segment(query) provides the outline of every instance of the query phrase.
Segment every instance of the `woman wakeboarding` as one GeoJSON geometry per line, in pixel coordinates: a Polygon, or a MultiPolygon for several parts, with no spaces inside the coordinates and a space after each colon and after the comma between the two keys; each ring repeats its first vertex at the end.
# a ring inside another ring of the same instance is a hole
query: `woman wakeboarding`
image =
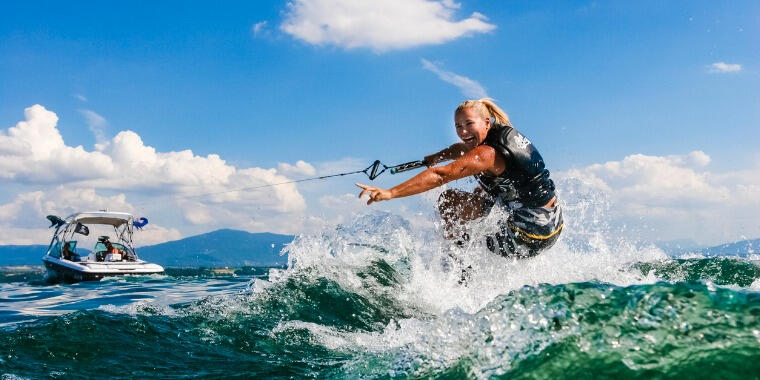
{"type": "Polygon", "coordinates": [[[506,113],[487,97],[479,100],[466,100],[457,107],[454,114],[456,133],[462,141],[431,155],[426,156],[423,161],[429,168],[408,180],[390,189],[386,189],[357,183],[362,190],[358,197],[369,195],[368,204],[422,193],[450,182],[473,175],[480,185],[472,192],[448,189],[439,197],[438,208],[443,221],[447,239],[458,239],[459,245],[469,239],[469,234],[462,232],[465,224],[489,213],[493,207],[500,207],[507,211],[508,218],[499,222],[499,232],[486,238],[486,245],[492,251],[508,257],[526,258],[534,256],[551,247],[557,240],[563,227],[562,211],[555,194],[555,187],[546,168],[542,157],[532,143],[512,126],[506,113]],[[435,166],[447,160],[455,160],[447,165],[435,166]]]}

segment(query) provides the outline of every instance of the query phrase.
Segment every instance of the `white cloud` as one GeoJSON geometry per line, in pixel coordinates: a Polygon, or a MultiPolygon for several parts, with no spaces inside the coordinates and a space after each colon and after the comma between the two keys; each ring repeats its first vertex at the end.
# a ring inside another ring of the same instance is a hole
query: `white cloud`
{"type": "Polygon", "coordinates": [[[457,87],[465,97],[472,99],[479,99],[488,97],[486,90],[480,83],[467,77],[457,74],[453,72],[444,70],[437,65],[423,58],[421,61],[423,68],[436,74],[440,79],[457,87]]]}
{"type": "Polygon", "coordinates": [[[739,64],[731,64],[723,62],[717,62],[709,65],[708,71],[714,73],[733,73],[742,71],[742,66],[739,64]]]}
{"type": "Polygon", "coordinates": [[[359,209],[363,208],[364,204],[362,200],[358,198],[357,194],[346,193],[342,195],[329,195],[320,197],[319,201],[321,205],[327,208],[343,208],[347,207],[352,208],[359,209]]]}
{"type": "Polygon", "coordinates": [[[560,182],[572,179],[580,180],[588,187],[602,192],[612,205],[608,217],[628,226],[647,226],[645,238],[649,241],[689,238],[710,244],[738,239],[744,236],[755,237],[760,236],[760,224],[753,222],[760,211],[760,167],[748,171],[729,173],[715,173],[704,169],[710,161],[710,157],[702,151],[695,151],[685,155],[665,156],[629,155],[622,160],[591,165],[585,168],[558,173],[557,177],[560,182]]]}
{"type": "Polygon", "coordinates": [[[84,95],[80,94],[76,93],[78,94],[73,94],[74,97],[78,100],[87,104],[88,100],[84,95]]]}
{"type": "Polygon", "coordinates": [[[178,203],[186,221],[192,224],[203,226],[209,229],[222,228],[232,228],[258,232],[262,231],[287,234],[296,234],[308,231],[314,232],[313,227],[307,223],[309,216],[304,210],[289,211],[285,212],[263,208],[254,203],[215,203],[186,201],[178,203]]]}
{"type": "Polygon", "coordinates": [[[288,4],[288,10],[281,29],[296,38],[315,45],[333,45],[345,48],[355,48],[366,47],[378,52],[415,47],[423,45],[440,44],[468,35],[492,31],[496,26],[486,22],[486,16],[476,12],[464,19],[456,20],[453,13],[460,5],[450,0],[386,0],[382,1],[366,0],[294,0],[288,4]]]}
{"type": "Polygon", "coordinates": [[[88,188],[74,188],[66,186],[59,186],[47,191],[33,191],[18,194],[14,200],[4,204],[0,204],[0,223],[12,223],[18,226],[26,227],[41,226],[46,223],[45,216],[52,214],[64,217],[76,212],[103,209],[116,209],[127,212],[134,212],[134,207],[126,202],[126,198],[124,194],[109,196],[98,195],[94,189],[88,188]]]}
{"type": "Polygon", "coordinates": [[[106,142],[105,129],[108,124],[106,119],[102,116],[95,112],[91,110],[86,109],[78,110],[84,117],[86,119],[89,130],[93,133],[97,143],[100,144],[106,142]]]}
{"type": "MultiPolygon", "coordinates": [[[[32,219],[20,225],[36,226],[40,215],[47,213],[63,214],[78,211],[106,208],[131,212],[134,208],[126,202],[126,194],[150,196],[147,205],[152,208],[174,204],[188,221],[196,224],[214,220],[219,227],[238,227],[251,226],[249,221],[252,216],[283,219],[279,226],[281,232],[299,224],[291,222],[305,211],[306,203],[295,184],[286,184],[258,189],[252,188],[290,181],[286,174],[273,168],[237,167],[227,164],[219,155],[197,156],[191,150],[161,152],[143,142],[139,135],[132,131],[121,131],[113,138],[96,145],[92,151],[66,145],[57,127],[58,116],[38,104],[24,110],[26,119],[0,133],[0,183],[12,183],[35,189],[54,185],[56,189],[47,193],[27,192],[22,197],[0,206],[0,216],[7,220],[18,219],[20,215],[33,215],[32,219]],[[187,200],[213,205],[213,212],[205,216],[197,211],[183,209],[192,206],[187,200]],[[96,196],[96,190],[119,191],[122,195],[110,197],[96,196]],[[212,214],[224,214],[226,218],[211,218],[212,214]]],[[[293,165],[283,164],[284,172],[314,173],[315,169],[303,160],[293,165]]],[[[262,230],[267,230],[267,223],[260,223],[262,230]]],[[[164,236],[172,236],[174,232],[166,230],[164,236]]],[[[106,121],[94,117],[95,124],[106,121]]]]}
{"type": "Polygon", "coordinates": [[[320,216],[324,223],[322,224],[336,224],[345,223],[348,218],[357,213],[366,212],[370,211],[365,200],[358,198],[358,189],[356,193],[347,193],[340,195],[324,195],[317,200],[322,208],[322,213],[320,216]]]}
{"type": "Polygon", "coordinates": [[[365,168],[371,163],[366,161],[355,158],[348,157],[338,160],[321,162],[317,164],[317,173],[320,175],[329,175],[354,171],[365,168]]]}
{"type": "MultiPolygon", "coordinates": [[[[52,232],[41,228],[21,228],[10,225],[4,225],[0,231],[0,245],[44,245],[49,243],[52,236],[52,232]]],[[[40,251],[40,258],[44,255],[45,251],[40,251]]]]}
{"type": "MultiPolygon", "coordinates": [[[[215,153],[204,157],[194,155],[191,150],[162,152],[145,144],[137,133],[130,131],[119,132],[114,138],[96,146],[94,151],[86,151],[81,146],[71,147],[65,144],[56,126],[59,117],[38,104],[25,110],[26,120],[9,129],[7,136],[0,131],[0,180],[19,182],[27,184],[65,183],[81,187],[129,191],[160,189],[163,194],[186,195],[218,192],[285,182],[290,179],[277,173],[277,169],[249,168],[239,168],[229,165],[215,153]]],[[[285,212],[305,209],[305,202],[293,184],[273,187],[267,191],[238,191],[212,195],[208,199],[212,202],[255,203],[259,207],[285,212]]],[[[304,162],[299,168],[307,168],[308,164],[304,162]]]]}
{"type": "Polygon", "coordinates": [[[177,240],[183,237],[179,230],[172,228],[167,228],[153,224],[149,224],[140,230],[135,232],[135,247],[145,246],[157,244],[169,241],[177,240]]]}
{"type": "Polygon", "coordinates": [[[267,24],[267,21],[260,21],[262,22],[258,22],[253,25],[251,30],[254,36],[256,36],[263,31],[267,24]]]}
{"type": "Polygon", "coordinates": [[[183,211],[183,216],[185,220],[194,225],[206,225],[216,223],[216,221],[211,210],[205,205],[199,202],[195,202],[186,204],[182,207],[183,211]]]}
{"type": "MultiPolygon", "coordinates": [[[[43,244],[50,238],[44,215],[55,214],[63,216],[78,211],[106,208],[142,214],[159,221],[181,216],[190,224],[203,226],[209,230],[221,227],[284,233],[312,232],[326,223],[340,222],[350,213],[368,210],[356,196],[359,192],[353,188],[354,177],[309,184],[313,197],[308,214],[305,201],[294,183],[260,189],[246,188],[289,181],[290,174],[309,175],[326,175],[363,169],[369,162],[351,158],[312,165],[304,161],[280,164],[277,168],[237,167],[227,164],[219,155],[197,156],[191,150],[161,152],[143,142],[137,132],[123,131],[90,151],[66,145],[56,127],[58,116],[38,104],[25,110],[26,119],[0,133],[0,184],[9,183],[27,188],[0,206],[0,244],[43,244]],[[140,194],[151,204],[146,206],[126,201],[140,194]],[[173,214],[167,218],[161,212],[173,214]],[[215,193],[199,197],[193,195],[215,193]]],[[[630,155],[618,161],[610,161],[556,174],[563,201],[570,202],[573,196],[563,183],[569,180],[580,180],[588,187],[603,194],[613,206],[606,216],[623,224],[646,226],[644,238],[650,241],[689,238],[702,242],[717,243],[739,238],[760,236],[757,216],[760,211],[760,166],[740,171],[715,172],[708,169],[712,159],[705,152],[695,151],[687,154],[667,156],[630,155]]],[[[181,237],[180,231],[151,223],[139,243],[148,244],[181,237]]],[[[426,210],[435,203],[431,193],[411,203],[432,197],[426,210]]],[[[398,207],[401,201],[373,207],[398,207]]],[[[569,211],[566,218],[576,217],[569,211]]]]}
{"type": "Polygon", "coordinates": [[[294,175],[314,176],[316,173],[316,169],[310,164],[302,160],[298,160],[295,165],[293,165],[286,163],[278,163],[278,171],[282,172],[285,175],[294,175]]]}
{"type": "Polygon", "coordinates": [[[7,134],[0,131],[0,183],[4,180],[15,181],[25,183],[54,183],[104,177],[113,172],[114,168],[113,162],[100,152],[87,152],[80,146],[74,147],[66,146],[56,126],[58,119],[56,114],[39,105],[25,109],[26,121],[21,121],[14,127],[9,128],[7,134]]]}
{"type": "Polygon", "coordinates": [[[702,167],[706,166],[711,162],[711,158],[703,151],[694,151],[685,156],[686,161],[681,161],[687,165],[692,165],[696,167],[702,167]]]}
{"type": "Polygon", "coordinates": [[[687,156],[648,156],[640,154],[625,157],[622,161],[613,161],[589,166],[581,171],[583,177],[602,184],[601,188],[614,192],[616,197],[627,201],[625,207],[635,204],[644,203],[648,205],[676,205],[675,201],[681,204],[688,200],[696,203],[713,202],[724,202],[728,197],[727,189],[714,186],[709,182],[706,174],[695,170],[688,164],[694,161],[687,156]]]}
{"type": "MultiPolygon", "coordinates": [[[[64,218],[76,212],[106,209],[135,213],[135,208],[127,202],[124,194],[109,196],[98,195],[94,189],[88,188],[75,188],[64,186],[59,186],[49,191],[32,191],[18,194],[14,200],[4,204],[0,204],[0,245],[19,244],[47,244],[53,231],[47,228],[50,223],[44,218],[48,215],[56,215],[64,218]]],[[[140,234],[139,238],[136,242],[141,245],[149,245],[180,238],[180,232],[174,228],[167,228],[150,223],[140,234]]]]}
{"type": "Polygon", "coordinates": [[[22,215],[29,215],[33,214],[36,218],[44,213],[43,206],[41,201],[44,197],[44,193],[40,191],[18,194],[15,199],[8,203],[0,205],[0,221],[7,222],[14,222],[22,215]]]}

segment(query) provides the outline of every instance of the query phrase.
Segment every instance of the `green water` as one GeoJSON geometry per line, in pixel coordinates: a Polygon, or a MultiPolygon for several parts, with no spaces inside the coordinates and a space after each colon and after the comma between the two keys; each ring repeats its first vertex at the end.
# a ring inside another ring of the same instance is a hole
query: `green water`
{"type": "Polygon", "coordinates": [[[655,250],[626,243],[596,243],[591,236],[569,236],[550,251],[527,261],[506,260],[476,246],[454,251],[472,271],[466,282],[460,285],[461,265],[447,260],[452,251],[427,230],[416,230],[391,216],[379,214],[318,235],[301,237],[288,247],[290,262],[287,269],[250,268],[230,275],[203,270],[173,270],[164,275],[114,278],[92,283],[48,284],[34,267],[0,274],[0,376],[11,378],[437,378],[594,379],[601,378],[760,379],[760,266],[752,258],[726,257],[673,258],[655,250]],[[572,241],[593,242],[576,247],[572,241]]]}
{"type": "MultiPolygon", "coordinates": [[[[650,284],[623,286],[594,282],[528,286],[500,295],[472,314],[458,309],[436,314],[394,297],[394,290],[405,283],[398,272],[387,262],[377,261],[359,269],[357,291],[348,291],[338,282],[307,271],[293,274],[258,291],[250,290],[244,278],[221,279],[217,276],[171,277],[97,283],[92,308],[55,315],[28,315],[29,320],[5,325],[0,332],[0,366],[3,374],[32,378],[173,377],[394,377],[613,378],[757,378],[760,373],[760,293],[741,287],[760,279],[757,264],[736,259],[707,258],[636,264],[643,271],[662,271],[663,281],[650,284]],[[136,294],[136,288],[155,287],[157,292],[182,293],[189,287],[202,287],[212,295],[173,304],[157,305],[150,302],[126,302],[121,308],[100,299],[112,294],[136,294]],[[667,283],[669,276],[680,280],[667,283]],[[709,282],[695,278],[711,278],[709,282]]],[[[7,282],[6,286],[48,289],[52,286],[7,282]]],[[[78,285],[54,286],[59,297],[78,285]]],[[[3,311],[21,298],[3,300],[3,311]]]]}

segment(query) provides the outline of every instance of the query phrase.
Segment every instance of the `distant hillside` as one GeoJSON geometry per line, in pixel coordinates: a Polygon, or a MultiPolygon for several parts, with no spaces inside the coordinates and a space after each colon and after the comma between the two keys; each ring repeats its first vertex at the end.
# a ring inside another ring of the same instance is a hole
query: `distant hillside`
{"type": "Polygon", "coordinates": [[[670,255],[678,255],[691,252],[698,252],[705,248],[703,245],[701,245],[690,239],[679,239],[677,240],[661,241],[654,243],[655,245],[666,253],[670,255]]]}
{"type": "MultiPolygon", "coordinates": [[[[288,256],[280,256],[280,252],[285,245],[293,240],[294,236],[268,233],[256,233],[227,229],[223,229],[204,234],[196,235],[180,240],[136,248],[137,254],[143,259],[147,261],[170,267],[210,267],[269,266],[286,265],[288,256]]],[[[0,265],[42,265],[41,259],[47,249],[47,245],[29,245],[25,246],[9,245],[0,247],[0,265]]]]}
{"type": "MultiPolygon", "coordinates": [[[[237,230],[224,229],[165,243],[137,248],[137,253],[142,259],[169,267],[212,267],[267,266],[286,265],[288,256],[280,256],[279,253],[285,245],[291,242],[295,236],[266,233],[251,233],[237,230]]],[[[760,238],[698,249],[693,241],[674,241],[657,243],[662,248],[669,253],[699,252],[708,256],[746,256],[760,253],[760,238]]],[[[41,265],[41,258],[47,249],[47,245],[8,245],[0,247],[0,266],[17,265],[41,265]]]]}
{"type": "Polygon", "coordinates": [[[733,243],[728,243],[704,249],[701,252],[706,255],[715,256],[738,256],[745,257],[751,254],[756,254],[760,253],[760,237],[759,239],[745,240],[733,243]]]}
{"type": "Polygon", "coordinates": [[[268,233],[251,233],[243,231],[227,229],[219,230],[182,239],[150,246],[141,247],[136,249],[139,256],[144,260],[157,263],[164,266],[179,267],[196,267],[251,266],[263,266],[286,265],[288,256],[280,256],[280,252],[284,246],[293,240],[294,236],[268,233]]]}
{"type": "Polygon", "coordinates": [[[42,264],[41,259],[46,252],[48,247],[47,245],[7,245],[5,246],[0,246],[0,265],[30,265],[28,264],[38,265],[42,264]]]}

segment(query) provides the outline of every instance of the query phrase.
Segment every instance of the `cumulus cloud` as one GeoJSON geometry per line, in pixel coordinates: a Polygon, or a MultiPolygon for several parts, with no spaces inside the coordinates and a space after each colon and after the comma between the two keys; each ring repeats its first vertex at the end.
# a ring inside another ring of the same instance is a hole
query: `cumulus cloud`
{"type": "Polygon", "coordinates": [[[58,116],[38,104],[25,109],[25,120],[8,129],[7,134],[0,130],[0,182],[7,180],[25,183],[53,183],[100,178],[114,172],[113,162],[100,152],[86,152],[82,146],[72,147],[66,145],[56,126],[58,121],[58,116]]]}
{"type": "Polygon", "coordinates": [[[341,195],[329,195],[321,196],[318,201],[322,208],[323,212],[320,216],[323,221],[328,224],[337,224],[346,222],[352,216],[357,213],[367,212],[371,209],[367,209],[366,201],[357,197],[358,193],[346,193],[341,195]]]}
{"type": "Polygon", "coordinates": [[[422,67],[426,70],[430,71],[438,76],[440,79],[457,87],[465,97],[472,99],[478,99],[488,97],[486,90],[481,84],[476,81],[469,78],[441,68],[437,65],[423,58],[421,59],[422,67]]]}
{"type": "Polygon", "coordinates": [[[329,195],[320,197],[319,201],[321,205],[327,208],[343,208],[343,207],[362,208],[363,202],[358,198],[356,194],[347,193],[340,195],[329,195]]]}
{"type": "Polygon", "coordinates": [[[106,140],[105,133],[105,129],[107,126],[107,120],[102,116],[95,112],[87,109],[83,109],[78,111],[83,115],[86,120],[89,129],[93,134],[98,144],[103,144],[106,140]]]}
{"type": "MultiPolygon", "coordinates": [[[[191,203],[178,201],[189,197],[195,201],[214,205],[216,213],[242,214],[225,220],[208,217],[194,210],[184,212],[185,218],[194,224],[214,220],[226,227],[241,227],[227,221],[235,220],[247,226],[251,215],[283,216],[296,217],[305,211],[306,202],[294,184],[285,184],[262,189],[258,187],[290,181],[287,174],[302,173],[314,173],[315,168],[301,160],[294,165],[284,164],[279,168],[237,167],[228,164],[218,155],[197,156],[191,150],[161,152],[143,142],[140,136],[132,131],[122,131],[112,138],[96,145],[93,151],[66,145],[57,127],[58,116],[38,104],[25,109],[25,119],[4,131],[0,130],[0,183],[12,183],[28,187],[57,187],[50,194],[33,192],[24,193],[22,197],[0,206],[0,216],[8,220],[18,219],[20,215],[34,215],[34,221],[20,224],[36,225],[38,217],[46,213],[65,213],[102,208],[117,209],[129,212],[135,208],[126,203],[126,194],[152,195],[149,206],[174,204],[182,211],[183,206],[192,207],[191,203]],[[96,196],[96,189],[108,192],[119,191],[122,195],[110,197],[96,196]]],[[[95,123],[105,123],[105,119],[96,114],[82,113],[92,116],[95,123]]],[[[171,236],[173,231],[167,230],[163,236],[171,236]]],[[[283,222],[283,231],[288,224],[283,222]]]]}
{"type": "MultiPolygon", "coordinates": [[[[64,218],[77,212],[105,209],[119,210],[125,212],[136,213],[135,208],[127,202],[125,194],[118,194],[110,196],[100,195],[92,188],[73,188],[65,186],[58,186],[48,191],[31,191],[18,194],[13,200],[0,205],[0,245],[21,244],[46,244],[51,237],[52,230],[46,228],[50,223],[44,218],[48,215],[57,215],[64,218]]],[[[164,227],[154,224],[150,224],[140,234],[139,245],[147,245],[180,238],[181,234],[177,229],[164,227]]]]}
{"type": "Polygon", "coordinates": [[[317,164],[317,174],[322,175],[328,175],[346,172],[356,171],[357,170],[366,168],[369,164],[366,160],[362,160],[355,158],[348,157],[339,160],[331,161],[324,161],[317,164]]]}
{"type": "Polygon", "coordinates": [[[205,204],[197,202],[193,202],[193,204],[186,204],[183,208],[183,216],[186,221],[194,225],[204,225],[211,224],[216,222],[213,213],[205,204]]]}
{"type": "Polygon", "coordinates": [[[742,66],[739,64],[733,64],[722,62],[717,62],[712,64],[708,67],[708,71],[714,73],[734,73],[742,71],[742,66]]]}
{"type": "MultiPolygon", "coordinates": [[[[310,187],[325,191],[315,198],[314,206],[322,209],[306,211],[306,202],[293,183],[260,189],[254,187],[289,181],[291,175],[324,175],[363,169],[369,162],[351,158],[312,165],[304,161],[279,164],[277,168],[237,167],[227,164],[219,155],[197,156],[191,150],[162,152],[148,145],[134,131],[123,131],[91,150],[66,145],[57,128],[58,117],[40,105],[25,109],[25,120],[0,133],[0,184],[11,183],[29,189],[0,204],[0,244],[44,244],[50,238],[44,215],[53,214],[64,216],[77,211],[107,208],[151,217],[161,210],[169,210],[194,225],[287,233],[313,231],[328,222],[342,221],[346,214],[367,209],[354,193],[334,195],[336,189],[350,189],[355,178],[310,187]],[[148,206],[127,201],[138,194],[151,202],[148,206]]],[[[760,211],[760,166],[739,171],[715,172],[710,170],[711,157],[704,152],[695,151],[684,155],[656,156],[634,154],[620,160],[601,163],[555,174],[563,201],[572,200],[565,181],[579,180],[587,187],[602,194],[613,205],[607,217],[625,224],[646,226],[645,238],[651,241],[688,238],[707,243],[718,243],[744,237],[760,237],[757,215],[760,211]]],[[[151,223],[140,239],[141,245],[181,238],[179,230],[151,223]]],[[[568,211],[567,218],[575,217],[568,211]]]]}
{"type": "Polygon", "coordinates": [[[316,174],[316,169],[310,164],[302,160],[299,160],[293,165],[286,163],[278,163],[278,171],[286,175],[299,175],[312,176],[316,174]]]}
{"type": "MultiPolygon", "coordinates": [[[[0,180],[20,182],[28,184],[67,183],[83,187],[128,190],[157,189],[164,193],[186,195],[205,193],[220,193],[209,197],[210,202],[244,202],[255,203],[261,207],[287,212],[305,208],[305,202],[294,185],[283,185],[274,187],[268,192],[245,191],[223,192],[232,189],[247,188],[288,181],[287,177],[277,173],[277,169],[249,168],[238,168],[227,164],[219,155],[197,156],[191,150],[160,152],[144,143],[139,135],[132,131],[122,131],[110,140],[97,145],[93,151],[87,151],[80,146],[72,147],[66,145],[56,126],[58,119],[56,114],[39,105],[25,109],[26,120],[9,129],[7,134],[0,132],[0,180]]],[[[304,169],[308,164],[304,162],[299,168],[304,169]]]]}
{"type": "Polygon", "coordinates": [[[169,228],[153,224],[148,224],[146,227],[136,232],[135,238],[134,247],[147,246],[180,239],[184,236],[175,228],[169,228]]]}
{"type": "Polygon", "coordinates": [[[743,236],[760,237],[760,225],[752,221],[760,211],[760,167],[739,173],[715,173],[705,169],[711,158],[702,151],[695,151],[686,155],[654,156],[640,154],[630,155],[619,161],[612,161],[558,173],[558,180],[579,179],[588,187],[602,192],[612,205],[610,217],[630,226],[648,226],[647,234],[650,241],[689,238],[702,242],[714,243],[737,239],[743,236]]]}
{"type": "Polygon", "coordinates": [[[349,49],[354,48],[366,47],[378,52],[415,47],[423,45],[440,44],[465,36],[477,33],[485,33],[495,29],[495,25],[487,23],[484,15],[474,12],[467,18],[456,20],[454,14],[459,5],[450,0],[386,0],[382,1],[366,0],[294,0],[288,4],[288,10],[284,21],[280,28],[286,33],[296,38],[315,45],[333,45],[349,49]]]}
{"type": "MultiPolygon", "coordinates": [[[[587,167],[581,171],[582,177],[598,184],[601,189],[614,193],[616,197],[625,201],[623,207],[645,204],[649,206],[660,205],[666,206],[671,205],[676,206],[678,201],[681,205],[688,201],[696,204],[725,202],[729,197],[728,189],[711,184],[706,173],[697,171],[690,165],[693,161],[690,157],[676,156],[649,156],[640,154],[625,157],[622,161],[612,161],[601,164],[595,164],[587,167]]],[[[701,152],[692,155],[705,154],[701,152]]]]}
{"type": "Polygon", "coordinates": [[[295,234],[307,232],[314,232],[313,227],[306,222],[310,216],[304,211],[282,212],[274,210],[268,210],[251,203],[234,203],[214,204],[206,202],[198,202],[188,201],[180,203],[180,208],[186,221],[192,224],[206,227],[211,226],[215,228],[234,228],[249,231],[262,231],[286,234],[295,234]]]}
{"type": "Polygon", "coordinates": [[[18,194],[14,200],[4,204],[0,204],[0,223],[10,223],[20,226],[28,227],[46,224],[45,216],[51,214],[58,215],[64,217],[79,211],[89,211],[101,209],[116,209],[127,212],[134,212],[134,207],[127,202],[124,193],[111,196],[98,195],[94,189],[80,188],[73,188],[65,186],[58,186],[48,191],[32,191],[18,194]]]}
{"type": "MultiPolygon", "coordinates": [[[[43,245],[48,244],[52,236],[50,231],[40,228],[21,228],[10,225],[8,226],[3,226],[0,230],[0,245],[43,245]]],[[[41,250],[40,257],[46,252],[42,251],[41,250]]]]}

